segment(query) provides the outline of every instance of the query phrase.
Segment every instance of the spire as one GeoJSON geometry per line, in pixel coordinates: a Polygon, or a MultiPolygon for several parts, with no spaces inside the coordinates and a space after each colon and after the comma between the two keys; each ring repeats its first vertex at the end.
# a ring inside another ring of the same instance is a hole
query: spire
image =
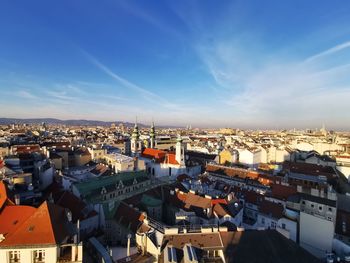
{"type": "Polygon", "coordinates": [[[177,137],[176,141],[182,143],[182,138],[180,134],[178,134],[177,137]]]}
{"type": "Polygon", "coordinates": [[[155,128],[153,120],[152,123],[150,130],[150,137],[153,138],[155,137],[155,128]]]}
{"type": "Polygon", "coordinates": [[[135,118],[135,124],[134,128],[138,128],[137,115],[135,118]]]}
{"type": "Polygon", "coordinates": [[[150,147],[153,148],[155,147],[156,140],[155,139],[156,136],[154,122],[152,117],[152,124],[150,130],[150,147]]]}
{"type": "Polygon", "coordinates": [[[138,139],[139,137],[139,131],[137,121],[137,115],[136,118],[134,129],[132,135],[133,138],[138,139]]]}

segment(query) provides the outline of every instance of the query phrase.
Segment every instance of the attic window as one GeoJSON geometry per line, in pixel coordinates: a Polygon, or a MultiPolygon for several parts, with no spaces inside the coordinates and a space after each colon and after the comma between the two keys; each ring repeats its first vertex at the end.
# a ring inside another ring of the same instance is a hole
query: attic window
{"type": "Polygon", "coordinates": [[[34,226],[32,224],[30,227],[29,225],[28,231],[31,232],[34,230],[34,226]]]}

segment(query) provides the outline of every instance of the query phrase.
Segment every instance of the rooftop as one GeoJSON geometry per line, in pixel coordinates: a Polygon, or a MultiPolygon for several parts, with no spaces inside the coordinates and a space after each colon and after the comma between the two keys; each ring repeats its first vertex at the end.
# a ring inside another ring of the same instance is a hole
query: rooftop
{"type": "Polygon", "coordinates": [[[249,262],[250,263],[296,263],[294,262],[303,263],[315,263],[320,261],[294,242],[286,238],[274,230],[267,230],[263,231],[254,231],[232,232],[220,232],[221,237],[224,245],[224,253],[226,258],[226,262],[243,263],[249,262]]]}

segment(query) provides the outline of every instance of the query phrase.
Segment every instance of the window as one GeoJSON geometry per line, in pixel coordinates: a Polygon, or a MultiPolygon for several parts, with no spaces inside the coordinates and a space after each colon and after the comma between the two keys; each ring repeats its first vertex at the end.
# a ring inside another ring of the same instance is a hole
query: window
{"type": "Polygon", "coordinates": [[[36,250],[34,251],[33,252],[33,258],[35,263],[44,263],[45,261],[45,250],[36,250]]]}
{"type": "Polygon", "coordinates": [[[20,251],[10,251],[9,254],[9,262],[12,263],[20,262],[20,251]]]}
{"type": "Polygon", "coordinates": [[[321,206],[319,206],[319,210],[322,211],[323,209],[323,207],[321,206]]]}
{"type": "Polygon", "coordinates": [[[276,228],[276,223],[272,221],[271,224],[271,228],[274,229],[276,228]]]}
{"type": "Polygon", "coordinates": [[[311,204],[311,208],[314,208],[314,204],[311,204]]]}
{"type": "Polygon", "coordinates": [[[265,218],[261,218],[261,223],[264,224],[265,224],[265,218]]]}
{"type": "Polygon", "coordinates": [[[332,212],[332,208],[330,206],[328,209],[329,212],[332,212]]]}
{"type": "Polygon", "coordinates": [[[282,223],[282,229],[286,229],[286,224],[284,223],[282,223]]]}

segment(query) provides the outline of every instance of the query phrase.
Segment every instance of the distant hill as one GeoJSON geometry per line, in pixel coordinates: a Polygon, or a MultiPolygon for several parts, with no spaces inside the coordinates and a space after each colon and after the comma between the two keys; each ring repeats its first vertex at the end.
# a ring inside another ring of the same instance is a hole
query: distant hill
{"type": "MultiPolygon", "coordinates": [[[[71,126],[109,126],[113,123],[117,125],[121,123],[129,127],[134,125],[134,123],[118,121],[112,122],[103,121],[91,120],[63,120],[52,118],[31,118],[27,119],[11,118],[0,118],[0,125],[19,124],[40,124],[43,122],[50,124],[68,125],[71,126]]],[[[141,124],[138,125],[145,128],[145,125],[141,124]]]]}
{"type": "MultiPolygon", "coordinates": [[[[130,127],[134,126],[134,123],[128,122],[117,121],[111,122],[106,121],[90,120],[63,120],[52,118],[30,118],[26,119],[14,118],[0,118],[0,125],[21,124],[40,124],[43,122],[50,124],[64,125],[73,126],[109,126],[114,123],[114,124],[118,125],[122,123],[126,126],[130,127]]],[[[174,126],[159,126],[157,127],[166,128],[177,128],[174,126]]],[[[151,125],[146,125],[138,123],[139,127],[148,127],[151,125]]]]}

